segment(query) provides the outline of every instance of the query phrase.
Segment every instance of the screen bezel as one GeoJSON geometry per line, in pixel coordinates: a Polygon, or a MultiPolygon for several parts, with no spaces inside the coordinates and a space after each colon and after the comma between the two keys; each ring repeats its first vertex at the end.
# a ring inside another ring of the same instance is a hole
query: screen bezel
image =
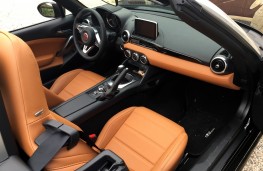
{"type": "Polygon", "coordinates": [[[140,18],[135,18],[134,26],[135,30],[134,28],[134,34],[148,39],[155,40],[157,39],[158,35],[158,23],[154,21],[149,20],[140,18]],[[136,30],[136,25],[137,21],[148,23],[156,25],[155,26],[155,35],[153,37],[149,37],[149,36],[138,33],[138,30],[136,30]]]}

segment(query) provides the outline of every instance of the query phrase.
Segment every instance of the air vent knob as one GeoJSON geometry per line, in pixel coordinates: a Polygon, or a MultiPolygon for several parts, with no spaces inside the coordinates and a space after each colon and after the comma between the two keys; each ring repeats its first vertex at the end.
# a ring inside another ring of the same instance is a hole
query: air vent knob
{"type": "Polygon", "coordinates": [[[215,57],[211,60],[210,67],[212,71],[213,72],[217,74],[226,74],[227,68],[228,70],[228,65],[229,59],[226,57],[222,55],[219,55],[215,57]]]}

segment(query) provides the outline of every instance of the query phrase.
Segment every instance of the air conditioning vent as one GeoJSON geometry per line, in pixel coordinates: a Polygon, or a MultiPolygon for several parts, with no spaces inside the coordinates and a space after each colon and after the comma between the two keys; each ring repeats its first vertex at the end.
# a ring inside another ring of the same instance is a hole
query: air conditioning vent
{"type": "Polygon", "coordinates": [[[125,41],[125,43],[129,41],[130,37],[130,32],[128,30],[124,30],[121,36],[121,37],[123,41],[124,43],[125,41]]]}
{"type": "Polygon", "coordinates": [[[210,65],[210,67],[212,71],[213,72],[217,74],[226,74],[226,73],[228,69],[228,63],[229,59],[226,57],[222,55],[219,55],[215,57],[211,60],[210,65]]]}

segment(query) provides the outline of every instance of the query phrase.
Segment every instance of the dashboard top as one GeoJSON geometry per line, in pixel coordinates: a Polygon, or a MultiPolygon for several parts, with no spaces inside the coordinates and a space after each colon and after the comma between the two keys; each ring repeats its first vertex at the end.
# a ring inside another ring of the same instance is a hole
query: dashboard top
{"type": "Polygon", "coordinates": [[[113,7],[109,9],[105,7],[98,7],[97,10],[103,17],[105,20],[108,29],[114,30],[120,34],[125,30],[129,31],[132,37],[139,39],[142,45],[146,44],[150,48],[156,49],[156,47],[160,49],[165,53],[169,52],[177,55],[182,57],[187,60],[195,61],[198,63],[208,66],[211,60],[214,56],[222,47],[216,43],[199,32],[189,26],[174,15],[170,14],[163,15],[158,13],[153,14],[143,11],[130,11],[124,8],[119,7],[115,11],[113,7]],[[158,23],[158,35],[156,40],[149,39],[145,37],[134,34],[135,32],[135,20],[139,18],[147,20],[158,23]]]}

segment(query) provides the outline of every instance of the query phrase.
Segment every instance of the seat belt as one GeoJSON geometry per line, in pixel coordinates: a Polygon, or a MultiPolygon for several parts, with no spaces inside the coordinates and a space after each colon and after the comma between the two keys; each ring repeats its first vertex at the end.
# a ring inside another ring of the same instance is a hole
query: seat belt
{"type": "Polygon", "coordinates": [[[1,91],[0,93],[0,130],[3,141],[5,145],[6,151],[7,152],[9,156],[16,155],[18,154],[18,151],[17,146],[15,142],[14,135],[12,133],[10,123],[8,119],[7,113],[6,110],[2,96],[1,91]]]}
{"type": "Polygon", "coordinates": [[[33,171],[39,171],[43,169],[52,159],[58,152],[63,146],[67,146],[68,150],[72,148],[77,144],[79,140],[79,136],[78,131],[64,124],[54,120],[49,120],[45,122],[44,121],[43,125],[46,129],[46,131],[41,134],[35,141],[35,143],[39,145],[35,152],[33,154],[29,159],[27,164],[31,167],[33,171]]]}
{"type": "MultiPolygon", "coordinates": [[[[73,148],[78,142],[80,138],[84,140],[91,147],[93,147],[99,150],[101,153],[103,150],[96,146],[96,144],[88,138],[85,134],[74,129],[55,120],[48,120],[42,124],[47,130],[41,134],[35,141],[39,146],[33,154],[28,160],[28,164],[33,171],[39,171],[43,169],[47,165],[63,146],[67,146],[68,150],[69,149],[73,148]]],[[[10,129],[9,121],[7,117],[7,113],[5,107],[1,93],[0,94],[0,110],[1,122],[0,129],[4,128],[6,130],[1,133],[6,137],[10,137],[11,133],[7,134],[9,129],[2,126],[8,126],[10,129]]],[[[17,150],[16,150],[14,141],[9,141],[10,149],[12,149],[7,151],[11,154],[17,154],[17,150]]]]}
{"type": "Polygon", "coordinates": [[[37,149],[28,161],[29,166],[31,167],[33,171],[39,171],[43,169],[52,159],[59,151],[63,146],[67,146],[68,150],[74,147],[79,142],[79,138],[83,139],[89,146],[94,147],[100,151],[100,152],[104,150],[97,147],[94,142],[84,136],[84,133],[76,130],[55,120],[49,120],[45,122],[44,121],[43,125],[46,129],[46,131],[41,134],[40,135],[40,136],[36,138],[35,143],[39,145],[37,149]]]}

